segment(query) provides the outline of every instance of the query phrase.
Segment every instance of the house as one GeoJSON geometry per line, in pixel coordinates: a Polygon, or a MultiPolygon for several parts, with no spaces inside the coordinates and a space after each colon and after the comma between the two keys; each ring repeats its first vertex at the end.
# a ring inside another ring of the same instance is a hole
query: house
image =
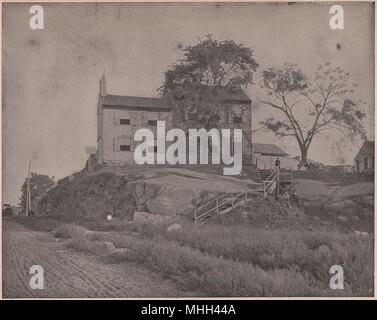
{"type": "MultiPolygon", "coordinates": [[[[113,95],[108,93],[105,76],[101,76],[97,110],[97,149],[96,156],[98,164],[134,164],[133,152],[135,148],[140,142],[134,142],[134,133],[141,128],[148,128],[156,135],[157,125],[157,121],[165,121],[166,131],[173,127],[173,114],[174,104],[180,103],[167,96],[153,98],[147,97],[142,97],[113,95]]],[[[251,113],[251,101],[241,88],[233,92],[226,92],[224,95],[224,103],[219,107],[220,119],[220,129],[225,128],[233,129],[240,128],[243,130],[243,157],[246,159],[251,159],[251,113]]],[[[154,152],[157,153],[157,147],[154,147],[154,152]]]]}
{"type": "Polygon", "coordinates": [[[256,143],[252,143],[253,157],[253,164],[259,169],[266,170],[275,168],[275,162],[278,157],[280,160],[280,167],[283,168],[291,167],[295,169],[297,168],[298,161],[296,159],[290,158],[288,154],[276,145],[272,144],[256,143]]]}
{"type": "Polygon", "coordinates": [[[365,141],[358,152],[354,159],[355,168],[355,172],[358,173],[363,173],[365,172],[370,173],[374,172],[374,141],[365,141]]]}

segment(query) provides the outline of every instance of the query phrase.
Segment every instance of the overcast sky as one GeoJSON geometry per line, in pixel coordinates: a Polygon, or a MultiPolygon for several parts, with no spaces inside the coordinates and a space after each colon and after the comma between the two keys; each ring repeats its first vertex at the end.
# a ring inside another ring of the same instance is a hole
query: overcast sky
{"type": "MultiPolygon", "coordinates": [[[[45,30],[31,30],[29,26],[29,4],[3,4],[3,188],[4,202],[14,203],[18,201],[20,187],[27,173],[28,160],[32,159],[32,171],[61,178],[83,168],[86,160],[85,146],[96,146],[96,108],[100,78],[105,68],[109,92],[114,94],[154,96],[163,79],[163,72],[183,54],[181,48],[195,43],[209,33],[220,39],[232,39],[254,49],[255,59],[260,65],[259,70],[287,62],[297,63],[309,73],[321,63],[328,61],[344,68],[354,76],[354,82],[358,83],[357,96],[367,102],[367,116],[366,125],[369,139],[374,139],[374,57],[373,50],[374,10],[371,4],[344,4],[345,29],[333,31],[329,27],[329,4],[267,4],[99,4],[44,4],[45,30]]],[[[328,164],[351,163],[358,147],[337,134],[330,133],[314,141],[308,157],[328,164]]],[[[270,110],[255,103],[254,108],[254,127],[259,127],[259,121],[269,115],[270,110]]],[[[281,147],[293,156],[299,155],[295,140],[278,141],[281,147]]],[[[253,138],[257,142],[274,143],[274,137],[264,134],[258,134],[253,138]]],[[[252,100],[256,101],[256,94],[252,86],[247,91],[252,100]]]]}

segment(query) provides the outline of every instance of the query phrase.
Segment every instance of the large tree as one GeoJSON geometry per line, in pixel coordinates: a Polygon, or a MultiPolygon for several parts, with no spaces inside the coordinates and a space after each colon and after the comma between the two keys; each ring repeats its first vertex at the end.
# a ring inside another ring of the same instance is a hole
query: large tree
{"type": "Polygon", "coordinates": [[[351,75],[340,67],[336,67],[327,62],[318,67],[312,78],[308,77],[297,65],[285,63],[282,68],[269,68],[263,72],[262,88],[265,92],[264,98],[257,99],[262,103],[280,112],[278,117],[271,116],[261,122],[265,129],[273,133],[279,138],[293,137],[298,143],[301,153],[301,162],[307,163],[308,151],[315,137],[326,131],[333,129],[338,130],[351,139],[358,137],[366,138],[362,120],[366,116],[361,107],[365,102],[353,98],[355,84],[350,83],[351,75]]]}
{"type": "Polygon", "coordinates": [[[220,119],[220,109],[223,105],[225,95],[232,91],[237,90],[252,83],[253,75],[258,65],[253,57],[253,52],[251,48],[246,47],[242,44],[238,44],[232,40],[217,40],[211,35],[207,35],[205,39],[200,41],[195,45],[183,48],[184,58],[179,60],[168,69],[165,73],[165,81],[159,89],[161,94],[172,96],[177,102],[174,114],[174,121],[179,124],[181,128],[205,128],[208,130],[218,126],[220,119]]]}
{"type": "MultiPolygon", "coordinates": [[[[31,198],[32,210],[35,210],[35,206],[40,199],[45,195],[47,191],[55,185],[54,177],[51,178],[47,175],[39,174],[35,173],[31,173],[30,180],[30,194],[31,198]]],[[[21,188],[20,206],[22,211],[24,211],[26,207],[27,189],[27,180],[26,178],[21,188]]]]}

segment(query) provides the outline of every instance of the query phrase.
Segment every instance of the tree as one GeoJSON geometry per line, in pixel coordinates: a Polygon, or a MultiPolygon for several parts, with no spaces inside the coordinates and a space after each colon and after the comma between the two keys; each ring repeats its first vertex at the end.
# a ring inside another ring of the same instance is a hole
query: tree
{"type": "MultiPolygon", "coordinates": [[[[54,177],[51,178],[47,175],[39,174],[35,173],[31,173],[30,182],[30,191],[32,208],[34,208],[38,201],[45,195],[47,191],[55,185],[54,177]]],[[[26,207],[27,189],[27,180],[26,178],[21,188],[20,206],[24,211],[26,207]]]]}
{"type": "Polygon", "coordinates": [[[332,129],[338,130],[353,140],[357,137],[366,138],[364,127],[362,121],[365,115],[361,108],[365,102],[352,98],[356,84],[350,85],[351,75],[339,67],[334,67],[327,62],[318,67],[314,75],[313,79],[309,79],[297,65],[285,63],[282,68],[271,68],[264,70],[262,87],[266,93],[265,98],[258,100],[262,103],[269,106],[278,111],[284,117],[277,119],[270,117],[261,122],[265,129],[275,134],[278,138],[293,137],[297,140],[301,153],[301,160],[303,164],[307,164],[307,155],[314,138],[323,132],[332,129]]]}
{"type": "Polygon", "coordinates": [[[221,109],[224,103],[224,95],[233,90],[239,90],[242,86],[246,86],[252,83],[253,74],[258,66],[256,62],[253,58],[253,52],[251,48],[244,47],[243,44],[238,44],[231,40],[220,41],[212,37],[212,35],[207,35],[204,41],[200,40],[198,44],[184,48],[184,58],[179,60],[165,72],[165,83],[158,89],[162,95],[168,95],[174,98],[178,102],[174,111],[174,121],[179,124],[181,128],[204,128],[208,130],[212,128],[217,127],[220,120],[221,109]]]}

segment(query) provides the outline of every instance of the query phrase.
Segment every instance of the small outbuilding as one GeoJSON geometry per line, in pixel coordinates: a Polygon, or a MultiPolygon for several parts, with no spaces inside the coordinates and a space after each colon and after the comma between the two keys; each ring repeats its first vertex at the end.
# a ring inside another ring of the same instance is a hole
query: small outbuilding
{"type": "Polygon", "coordinates": [[[365,141],[358,152],[355,158],[354,157],[355,168],[355,172],[358,173],[373,173],[374,171],[374,141],[365,141]]]}

